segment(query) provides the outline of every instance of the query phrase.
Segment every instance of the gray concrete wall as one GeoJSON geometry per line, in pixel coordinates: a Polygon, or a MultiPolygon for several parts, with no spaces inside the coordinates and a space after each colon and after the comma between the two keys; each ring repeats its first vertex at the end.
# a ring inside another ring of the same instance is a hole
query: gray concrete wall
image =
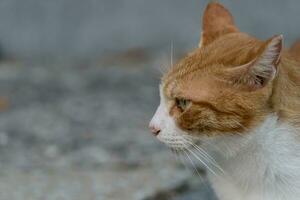
{"type": "MultiPolygon", "coordinates": [[[[123,50],[134,47],[162,48],[169,45],[172,40],[177,48],[191,48],[197,44],[200,30],[200,17],[203,9],[207,2],[206,0],[119,0],[0,0],[0,43],[4,52],[12,56],[23,58],[53,57],[58,58],[94,58],[105,53],[123,50]]],[[[300,5],[300,0],[251,0],[246,1],[230,0],[221,0],[230,9],[236,18],[237,23],[243,30],[262,38],[266,38],[274,34],[283,33],[288,44],[300,35],[300,23],[299,19],[300,5]]]]}

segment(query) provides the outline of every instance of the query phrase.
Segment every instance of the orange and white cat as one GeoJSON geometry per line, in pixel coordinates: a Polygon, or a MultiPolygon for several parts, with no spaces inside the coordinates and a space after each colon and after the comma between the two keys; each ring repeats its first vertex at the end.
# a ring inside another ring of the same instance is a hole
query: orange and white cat
{"type": "Polygon", "coordinates": [[[173,66],[169,70],[163,77],[160,86],[160,104],[149,126],[158,139],[176,151],[187,153],[201,160],[208,169],[208,176],[216,193],[220,200],[300,200],[300,194],[300,64],[291,56],[289,51],[283,50],[283,35],[274,36],[265,41],[260,40],[245,33],[240,32],[236,26],[230,12],[219,3],[213,2],[206,7],[203,17],[203,30],[199,47],[185,57],[173,66]]]}

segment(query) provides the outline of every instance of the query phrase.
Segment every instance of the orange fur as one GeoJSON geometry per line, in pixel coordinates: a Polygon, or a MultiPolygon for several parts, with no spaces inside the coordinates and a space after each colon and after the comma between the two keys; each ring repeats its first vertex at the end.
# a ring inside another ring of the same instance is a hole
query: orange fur
{"type": "Polygon", "coordinates": [[[170,114],[174,117],[178,126],[192,134],[203,134],[234,133],[239,134],[256,127],[265,119],[268,114],[276,112],[279,116],[279,120],[290,122],[300,126],[300,66],[298,62],[293,59],[289,52],[281,49],[282,43],[281,37],[274,37],[266,41],[262,41],[239,31],[234,24],[231,14],[220,3],[210,3],[205,10],[203,18],[203,30],[200,47],[188,55],[171,68],[169,72],[165,74],[162,80],[163,92],[170,110],[170,114]],[[264,63],[257,65],[260,61],[272,42],[276,42],[272,50],[274,51],[274,59],[270,63],[277,72],[274,80],[272,72],[263,69],[264,63]],[[191,101],[188,107],[182,111],[177,108],[175,103],[175,99],[187,99],[191,101]],[[260,72],[265,74],[260,75],[260,72]]]}
{"type": "Polygon", "coordinates": [[[295,57],[294,58],[300,61],[300,38],[298,41],[293,44],[290,50],[291,55],[295,57]]]}

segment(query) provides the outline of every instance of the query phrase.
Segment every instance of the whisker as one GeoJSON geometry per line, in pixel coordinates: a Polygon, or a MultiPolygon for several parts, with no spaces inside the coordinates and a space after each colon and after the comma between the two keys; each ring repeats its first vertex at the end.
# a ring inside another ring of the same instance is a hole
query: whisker
{"type": "Polygon", "coordinates": [[[199,161],[211,172],[215,175],[217,175],[217,173],[208,166],[199,156],[190,149],[186,148],[195,158],[199,161]]]}
{"type": "Polygon", "coordinates": [[[195,143],[187,139],[190,139],[188,138],[184,138],[187,136],[183,136],[183,137],[182,139],[187,142],[191,145],[197,150],[201,152],[200,153],[204,154],[206,158],[210,161],[215,163],[216,164],[217,164],[216,160],[211,156],[203,149],[195,143]]]}
{"type": "Polygon", "coordinates": [[[196,149],[200,151],[202,153],[207,157],[207,159],[211,160],[211,161],[216,163],[215,159],[209,155],[206,151],[199,146],[193,142],[190,141],[185,138],[184,139],[184,135],[182,139],[189,143],[191,145],[196,149]]]}
{"type": "Polygon", "coordinates": [[[188,153],[184,150],[183,151],[186,155],[190,161],[192,165],[199,177],[202,177],[196,166],[193,161],[190,157],[188,153]]]}
{"type": "Polygon", "coordinates": [[[180,152],[178,150],[174,149],[172,149],[176,155],[177,157],[177,161],[179,161],[179,163],[180,163],[184,166],[185,170],[190,171],[189,167],[187,166],[185,160],[182,159],[182,154],[180,154],[180,152]]]}
{"type": "Polygon", "coordinates": [[[212,157],[204,150],[196,144],[187,140],[183,138],[183,139],[191,145],[192,145],[192,147],[197,151],[195,152],[199,152],[201,156],[205,159],[220,171],[223,173],[224,173],[224,171],[216,161],[213,157],[212,157]]]}

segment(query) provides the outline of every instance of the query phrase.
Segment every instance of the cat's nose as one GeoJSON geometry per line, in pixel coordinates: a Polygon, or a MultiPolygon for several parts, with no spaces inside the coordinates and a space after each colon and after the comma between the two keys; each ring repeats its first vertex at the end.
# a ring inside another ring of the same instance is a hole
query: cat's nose
{"type": "Polygon", "coordinates": [[[157,136],[159,134],[161,130],[153,125],[151,124],[150,123],[149,128],[150,130],[154,136],[157,136]]]}

